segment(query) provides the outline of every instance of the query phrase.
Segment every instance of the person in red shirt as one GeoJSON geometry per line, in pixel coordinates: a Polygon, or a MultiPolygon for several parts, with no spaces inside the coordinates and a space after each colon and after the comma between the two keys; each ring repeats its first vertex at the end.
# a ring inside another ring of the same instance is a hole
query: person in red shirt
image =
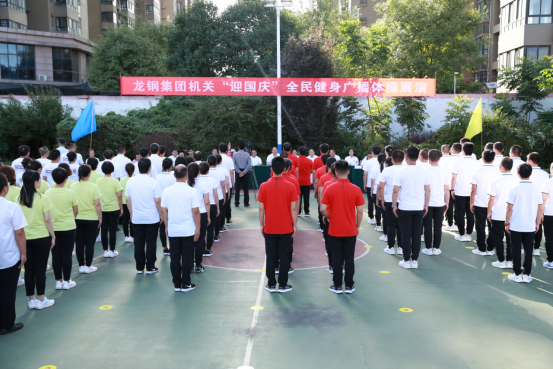
{"type": "MultiPolygon", "coordinates": [[[[324,227],[323,236],[323,240],[325,243],[325,248],[329,263],[329,268],[326,270],[331,274],[333,274],[333,264],[332,251],[330,248],[330,243],[328,237],[328,219],[325,217],[323,217],[323,223],[324,227]]],[[[337,181],[334,165],[333,164],[329,170],[329,173],[332,174],[332,179],[326,181],[322,187],[321,192],[321,199],[324,198],[324,194],[328,188],[330,186],[336,183],[337,181]]]]}
{"type": "Polygon", "coordinates": [[[307,148],[303,146],[299,148],[298,168],[299,172],[299,184],[301,192],[300,201],[298,212],[301,216],[302,204],[303,202],[304,217],[310,217],[310,199],[311,175],[313,172],[313,163],[310,159],[306,157],[307,153],[307,148]]]}
{"type": "Polygon", "coordinates": [[[296,190],[292,184],[282,178],[282,174],[285,167],[285,158],[277,157],[273,159],[271,169],[273,173],[273,178],[271,178],[260,186],[258,197],[259,207],[259,217],[262,235],[265,239],[266,257],[266,275],[268,279],[268,285],[264,288],[270,292],[277,292],[284,293],[292,290],[292,286],[288,284],[288,273],[279,273],[279,287],[277,291],[276,284],[275,271],[277,259],[280,259],[281,267],[286,271],[289,267],[289,261],[291,253],[291,244],[297,228],[297,204],[298,198],[296,190]]]}
{"type": "Polygon", "coordinates": [[[299,165],[298,161],[298,157],[294,155],[292,155],[292,145],[288,142],[287,142],[283,144],[283,150],[288,154],[287,158],[291,160],[294,166],[295,170],[290,173],[294,174],[297,177],[299,177],[299,171],[298,167],[299,165]]]}
{"type": "Polygon", "coordinates": [[[330,287],[330,291],[337,293],[353,293],[355,290],[353,278],[354,272],[354,256],[356,240],[362,220],[363,214],[364,197],[359,187],[351,183],[348,179],[349,171],[349,167],[347,162],[343,160],[339,160],[333,165],[338,179],[335,184],[328,186],[321,201],[321,210],[323,214],[329,221],[328,237],[332,251],[333,265],[333,278],[334,284],[330,287]],[[345,291],[342,290],[342,267],[345,259],[345,291]]]}
{"type": "MultiPolygon", "coordinates": [[[[314,196],[318,203],[318,217],[319,231],[323,233],[322,224],[322,219],[323,217],[321,212],[320,211],[320,206],[318,198],[318,184],[321,176],[325,175],[327,170],[326,166],[326,162],[329,157],[328,153],[321,156],[321,161],[324,165],[315,170],[314,178],[313,182],[314,190],[314,196]]],[[[315,167],[315,162],[314,165],[315,167]]]]}
{"type": "Polygon", "coordinates": [[[317,171],[320,167],[325,167],[326,163],[322,161],[322,157],[329,154],[329,145],[325,143],[324,143],[319,146],[320,151],[320,156],[316,158],[315,159],[313,163],[313,170],[317,171]]]}
{"type": "MultiPolygon", "coordinates": [[[[298,198],[296,202],[296,213],[293,215],[297,220],[298,216],[298,212],[300,211],[299,202],[299,197],[301,194],[301,192],[298,179],[294,176],[292,172],[293,168],[292,161],[286,157],[285,162],[285,167],[282,177],[287,181],[293,185],[296,191],[298,198]]],[[[291,266],[292,261],[293,257],[293,238],[291,243],[290,260],[290,265],[288,269],[288,274],[294,273],[294,269],[291,266]]],[[[280,264],[277,259],[276,268],[277,275],[280,271],[280,264]]]]}

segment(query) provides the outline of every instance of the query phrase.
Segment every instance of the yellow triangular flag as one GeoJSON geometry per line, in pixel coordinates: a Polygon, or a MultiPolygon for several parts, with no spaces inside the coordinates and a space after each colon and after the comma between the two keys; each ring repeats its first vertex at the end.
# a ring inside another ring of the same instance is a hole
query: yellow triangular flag
{"type": "Polygon", "coordinates": [[[473,113],[466,132],[465,137],[469,138],[470,139],[476,135],[482,132],[482,114],[481,97],[473,113]]]}

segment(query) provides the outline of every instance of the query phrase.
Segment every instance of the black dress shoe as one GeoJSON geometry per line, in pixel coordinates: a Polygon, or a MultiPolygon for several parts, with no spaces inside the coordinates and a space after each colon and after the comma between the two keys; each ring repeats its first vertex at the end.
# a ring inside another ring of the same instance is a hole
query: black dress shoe
{"type": "Polygon", "coordinates": [[[248,207],[250,206],[250,204],[246,204],[243,206],[248,207]]]}
{"type": "Polygon", "coordinates": [[[10,329],[0,329],[0,335],[4,335],[15,332],[23,328],[24,327],[23,323],[15,323],[13,327],[10,329]]]}
{"type": "Polygon", "coordinates": [[[239,207],[240,204],[235,204],[235,207],[239,207]]]}

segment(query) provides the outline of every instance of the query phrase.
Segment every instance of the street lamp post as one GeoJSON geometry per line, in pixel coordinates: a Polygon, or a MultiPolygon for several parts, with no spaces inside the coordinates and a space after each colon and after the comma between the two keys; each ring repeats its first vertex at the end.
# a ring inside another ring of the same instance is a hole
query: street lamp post
{"type": "Polygon", "coordinates": [[[458,72],[454,72],[454,95],[456,95],[456,78],[459,73],[458,72]]]}
{"type": "MultiPolygon", "coordinates": [[[[292,7],[291,0],[265,0],[265,7],[273,7],[276,9],[277,21],[277,78],[281,78],[281,66],[280,43],[280,13],[282,8],[292,7]]],[[[277,94],[277,134],[278,152],[280,153],[282,149],[282,111],[281,96],[277,94]]]]}

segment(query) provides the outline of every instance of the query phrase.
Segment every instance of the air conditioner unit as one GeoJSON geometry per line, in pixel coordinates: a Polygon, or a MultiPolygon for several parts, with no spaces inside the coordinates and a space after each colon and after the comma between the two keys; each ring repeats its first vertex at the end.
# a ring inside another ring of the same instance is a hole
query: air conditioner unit
{"type": "Polygon", "coordinates": [[[166,8],[166,5],[162,5],[161,8],[164,9],[166,8]]]}
{"type": "Polygon", "coordinates": [[[47,81],[47,75],[38,75],[38,81],[47,81]]]}

